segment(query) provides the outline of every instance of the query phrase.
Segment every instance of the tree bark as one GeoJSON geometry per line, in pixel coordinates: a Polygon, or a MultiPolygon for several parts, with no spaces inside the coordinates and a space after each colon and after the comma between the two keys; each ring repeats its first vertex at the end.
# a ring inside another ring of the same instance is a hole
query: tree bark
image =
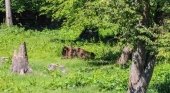
{"type": "Polygon", "coordinates": [[[28,65],[28,59],[26,47],[26,43],[24,41],[24,43],[20,45],[18,52],[15,50],[12,58],[12,72],[22,74],[26,74],[24,73],[31,72],[32,71],[30,67],[28,65]]]}
{"type": "Polygon", "coordinates": [[[129,86],[128,93],[146,93],[148,85],[149,85],[150,80],[152,76],[153,71],[155,62],[155,55],[151,55],[148,51],[148,53],[144,52],[146,51],[145,46],[143,43],[144,42],[138,42],[136,50],[133,54],[132,57],[132,62],[130,76],[129,82],[129,86]]]}
{"type": "Polygon", "coordinates": [[[13,25],[12,18],[11,8],[11,4],[10,0],[5,0],[5,4],[6,12],[6,22],[7,26],[9,26],[13,25]]]}

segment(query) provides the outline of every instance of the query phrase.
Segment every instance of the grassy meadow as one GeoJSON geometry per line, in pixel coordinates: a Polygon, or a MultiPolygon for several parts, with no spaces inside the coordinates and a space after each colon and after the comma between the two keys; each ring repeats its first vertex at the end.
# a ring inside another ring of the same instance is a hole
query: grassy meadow
{"type": "MultiPolygon", "coordinates": [[[[0,28],[0,57],[9,57],[8,61],[0,65],[0,93],[126,93],[128,86],[128,82],[130,66],[130,61],[127,66],[123,68],[120,66],[115,64],[117,58],[121,52],[124,45],[121,43],[116,43],[112,45],[101,43],[103,42],[96,43],[80,42],[72,43],[79,34],[79,33],[73,31],[63,30],[50,30],[46,29],[42,31],[31,30],[27,30],[23,28],[16,27],[16,26],[9,28],[2,25],[0,28]],[[34,72],[24,75],[19,75],[11,73],[10,69],[11,63],[11,58],[15,49],[17,49],[20,43],[26,41],[27,46],[29,61],[30,65],[34,72]],[[92,60],[70,59],[62,59],[61,54],[62,46],[69,45],[82,48],[89,51],[96,53],[96,59],[92,60]],[[51,72],[47,70],[48,64],[54,63],[64,65],[66,69],[66,73],[62,73],[58,71],[51,72]]],[[[167,93],[170,89],[170,49],[168,45],[169,41],[170,34],[168,33],[163,36],[161,36],[158,42],[163,43],[167,46],[166,48],[162,47],[159,48],[158,58],[158,62],[155,67],[153,76],[149,86],[148,93],[167,93]]]]}

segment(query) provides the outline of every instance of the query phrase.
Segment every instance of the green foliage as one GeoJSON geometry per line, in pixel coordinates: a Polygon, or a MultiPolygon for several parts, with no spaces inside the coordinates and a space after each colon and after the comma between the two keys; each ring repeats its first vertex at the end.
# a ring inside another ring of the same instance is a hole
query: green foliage
{"type": "Polygon", "coordinates": [[[163,82],[162,82],[158,84],[157,82],[156,87],[159,92],[165,93],[168,93],[170,89],[170,85],[169,87],[170,83],[170,73],[169,73],[165,75],[163,82]]]}
{"type": "Polygon", "coordinates": [[[22,12],[27,11],[39,12],[40,7],[44,4],[45,0],[11,0],[12,6],[11,6],[13,11],[17,12],[18,13],[22,12]]]}
{"type": "Polygon", "coordinates": [[[4,0],[0,0],[0,11],[5,11],[5,9],[4,0]]]}
{"type": "Polygon", "coordinates": [[[65,20],[64,24],[63,24],[66,28],[78,31],[82,31],[85,27],[89,25],[92,26],[97,26],[101,32],[102,35],[102,33],[111,34],[117,34],[116,32],[118,28],[119,25],[115,24],[114,20],[117,19],[117,14],[118,10],[114,9],[115,5],[113,5],[114,2],[118,2],[119,1],[115,1],[109,0],[111,1],[95,0],[86,1],[82,0],[58,0],[54,1],[50,0],[45,0],[49,3],[41,8],[42,13],[48,14],[52,16],[55,19],[59,19],[64,18],[65,20]]]}
{"type": "Polygon", "coordinates": [[[161,0],[163,1],[157,0],[152,0],[149,2],[151,7],[150,13],[151,24],[150,28],[144,27],[145,26],[142,27],[139,23],[142,19],[141,6],[143,6],[143,3],[139,3],[132,0],[118,0],[120,1],[114,0],[110,0],[106,1],[102,0],[92,0],[88,1],[80,0],[58,0],[54,1],[50,0],[45,1],[49,4],[45,4],[42,8],[41,6],[41,12],[44,14],[52,15],[51,16],[54,20],[57,19],[62,19],[64,20],[63,27],[66,29],[71,29],[75,31],[80,32],[87,26],[96,26],[99,28],[99,32],[101,36],[111,35],[115,36],[116,35],[121,35],[121,39],[122,41],[134,44],[136,41],[140,40],[144,41],[149,45],[147,46],[153,45],[154,41],[153,38],[156,38],[157,34],[157,33],[154,32],[155,27],[153,26],[154,22],[153,21],[156,9],[158,4],[160,3],[162,7],[160,7],[162,11],[168,11],[169,4],[169,0],[161,0]]]}
{"type": "MultiPolygon", "coordinates": [[[[102,0],[90,0],[86,1],[82,0],[34,0],[30,1],[22,0],[12,0],[12,6],[13,12],[17,12],[20,13],[26,11],[39,12],[53,18],[53,20],[60,20],[64,22],[62,26],[63,29],[76,32],[76,35],[81,33],[81,32],[84,28],[88,26],[97,27],[99,28],[99,32],[101,36],[111,35],[115,36],[116,35],[121,35],[121,40],[126,41],[124,42],[132,43],[136,42],[136,39],[141,39],[147,42],[151,42],[150,39],[155,34],[151,29],[141,28],[137,28],[139,22],[142,18],[140,14],[141,14],[141,4],[138,3],[133,0],[106,0],[108,1],[102,0]],[[139,35],[144,31],[148,33],[149,31],[149,36],[147,37],[143,35],[139,35]]],[[[151,21],[153,21],[153,17],[156,10],[158,4],[160,4],[160,6],[161,10],[167,12],[165,13],[169,13],[169,0],[152,0],[149,2],[151,6],[150,17],[151,17],[151,21]]],[[[4,11],[4,1],[0,0],[0,11],[4,11]]]]}
{"type": "Polygon", "coordinates": [[[155,88],[158,92],[158,93],[162,92],[160,93],[168,93],[170,88],[169,86],[170,82],[170,77],[169,79],[170,73],[166,71],[168,71],[169,64],[160,64],[157,68],[156,66],[155,73],[153,73],[152,81],[151,82],[150,87],[155,88]]]}
{"type": "Polygon", "coordinates": [[[169,63],[170,61],[170,44],[169,46],[170,40],[170,35],[167,31],[166,33],[160,35],[158,40],[158,44],[159,48],[158,51],[159,51],[157,56],[158,58],[158,59],[159,64],[162,60],[163,61],[167,63],[169,63]]]}
{"type": "MultiPolygon", "coordinates": [[[[11,4],[12,12],[14,13],[18,12],[16,13],[20,13],[26,11],[39,12],[40,7],[44,4],[45,4],[45,0],[11,0],[11,4]]],[[[3,11],[4,13],[5,9],[5,2],[4,4],[5,0],[0,0],[0,11],[3,11]]]]}

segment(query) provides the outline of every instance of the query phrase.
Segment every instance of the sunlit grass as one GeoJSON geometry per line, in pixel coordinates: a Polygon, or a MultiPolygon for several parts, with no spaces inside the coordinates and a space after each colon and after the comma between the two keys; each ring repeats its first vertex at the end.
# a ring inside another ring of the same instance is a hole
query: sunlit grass
{"type": "MultiPolygon", "coordinates": [[[[119,65],[114,64],[122,47],[121,43],[114,44],[113,46],[104,44],[102,42],[96,43],[90,43],[84,42],[86,43],[78,42],[76,43],[70,42],[76,38],[76,35],[71,35],[74,33],[72,32],[67,33],[63,30],[64,34],[59,30],[37,32],[39,31],[26,31],[22,28],[15,27],[9,28],[2,26],[0,28],[0,56],[11,58],[14,50],[18,48],[19,44],[25,41],[27,43],[27,47],[29,60],[30,65],[33,70],[33,72],[29,74],[23,75],[12,74],[10,70],[11,62],[10,60],[4,64],[0,65],[0,92],[5,93],[88,93],[86,92],[93,93],[124,93],[127,91],[128,85],[129,71],[130,67],[122,69],[119,65]],[[96,59],[94,60],[69,59],[62,59],[61,54],[61,50],[64,45],[71,45],[76,47],[80,47],[87,50],[96,53],[96,59]],[[47,70],[48,65],[52,63],[61,65],[65,65],[66,73],[61,73],[58,71],[51,72],[47,70]]],[[[147,93],[159,93],[158,88],[159,86],[155,87],[155,85],[161,84],[165,82],[166,78],[170,70],[170,64],[166,63],[158,64],[155,68],[154,73],[147,93]]]]}

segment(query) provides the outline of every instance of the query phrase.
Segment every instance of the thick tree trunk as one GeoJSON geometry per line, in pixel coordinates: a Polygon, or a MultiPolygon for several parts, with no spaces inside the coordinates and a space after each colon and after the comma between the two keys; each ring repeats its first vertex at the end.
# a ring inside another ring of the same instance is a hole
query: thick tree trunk
{"type": "Polygon", "coordinates": [[[12,19],[11,6],[10,0],[5,0],[5,4],[6,12],[6,22],[7,26],[9,26],[13,25],[12,19]]]}
{"type": "Polygon", "coordinates": [[[24,41],[24,43],[20,45],[18,52],[15,50],[12,58],[12,72],[22,74],[24,74],[31,71],[31,69],[28,65],[28,59],[26,47],[26,43],[24,41]]]}
{"type": "Polygon", "coordinates": [[[128,93],[146,93],[148,85],[149,85],[150,80],[152,76],[153,71],[155,62],[155,55],[151,55],[150,53],[145,53],[146,49],[145,51],[145,46],[142,42],[138,42],[136,50],[133,54],[132,57],[132,62],[130,76],[129,82],[129,86],[128,93]]]}

